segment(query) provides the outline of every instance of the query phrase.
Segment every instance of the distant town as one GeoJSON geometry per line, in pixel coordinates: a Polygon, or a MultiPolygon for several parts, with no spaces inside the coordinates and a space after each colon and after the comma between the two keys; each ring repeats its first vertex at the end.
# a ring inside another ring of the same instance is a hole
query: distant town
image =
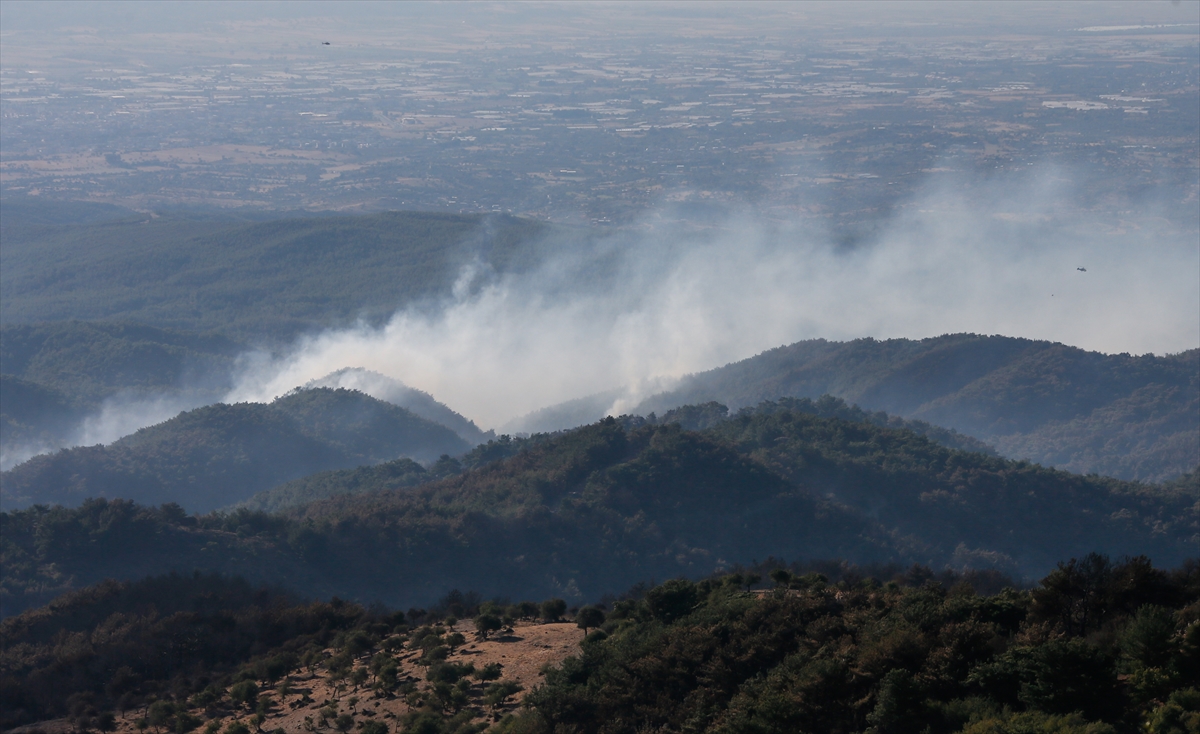
{"type": "Polygon", "coordinates": [[[179,50],[168,36],[143,42],[161,50],[136,56],[86,33],[51,50],[8,38],[0,71],[0,185],[5,193],[108,201],[145,210],[180,205],[278,209],[498,211],[601,224],[627,222],[654,206],[677,204],[682,211],[751,206],[764,215],[827,217],[847,225],[885,215],[933,177],[967,171],[991,175],[1062,166],[1088,173],[1074,205],[1115,211],[1136,206],[1147,190],[1170,191],[1163,216],[1193,228],[1197,223],[1198,27],[1099,28],[982,38],[915,31],[893,37],[707,35],[651,31],[630,37],[580,31],[547,43],[503,42],[490,33],[422,45],[334,34],[300,41],[276,28],[263,31],[265,53],[237,49],[254,31],[243,28],[213,50],[179,50]]]}

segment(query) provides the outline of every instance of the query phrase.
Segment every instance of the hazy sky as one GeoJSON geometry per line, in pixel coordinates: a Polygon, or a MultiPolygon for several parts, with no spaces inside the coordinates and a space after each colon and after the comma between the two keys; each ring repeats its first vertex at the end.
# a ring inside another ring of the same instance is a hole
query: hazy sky
{"type": "Polygon", "coordinates": [[[284,22],[318,18],[372,26],[418,22],[442,25],[450,32],[457,25],[485,22],[515,29],[524,24],[569,23],[585,19],[590,24],[610,25],[625,32],[638,32],[626,24],[627,17],[656,17],[665,19],[743,23],[758,17],[775,32],[808,29],[827,30],[917,24],[979,28],[980,33],[1014,29],[1054,30],[1082,26],[1125,24],[1200,23],[1200,4],[1194,1],[1142,0],[1135,2],[850,2],[758,3],[680,2],[522,3],[470,2],[307,2],[303,0],[171,2],[115,1],[53,1],[6,0],[0,4],[0,24],[6,34],[80,27],[102,28],[111,32],[150,33],[192,33],[217,32],[223,24],[267,19],[284,22]]]}

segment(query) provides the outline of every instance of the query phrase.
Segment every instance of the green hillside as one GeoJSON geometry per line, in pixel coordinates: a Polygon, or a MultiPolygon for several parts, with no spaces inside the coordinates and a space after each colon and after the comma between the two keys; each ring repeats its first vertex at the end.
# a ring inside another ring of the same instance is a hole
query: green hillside
{"type": "Polygon", "coordinates": [[[60,445],[64,438],[72,433],[78,421],[85,415],[85,411],[68,396],[52,388],[10,375],[0,374],[0,452],[6,452],[16,447],[60,445]]]}
{"type": "Polygon", "coordinates": [[[405,458],[370,466],[317,472],[259,492],[236,505],[233,509],[243,508],[256,512],[277,513],[303,506],[316,501],[336,496],[364,494],[384,489],[414,486],[431,480],[435,477],[419,464],[409,459],[405,458]]]}
{"type": "Polygon", "coordinates": [[[81,442],[81,421],[102,413],[106,399],[124,406],[137,406],[142,400],[151,405],[193,406],[215,402],[229,389],[235,358],[247,348],[232,339],[212,333],[201,334],[162,329],[129,322],[64,322],[0,325],[0,466],[7,468],[35,454],[49,452],[81,442]]]}
{"type": "MultiPolygon", "coordinates": [[[[236,356],[247,349],[244,344],[214,333],[189,333],[126,322],[96,322],[67,321],[57,323],[11,324],[0,327],[0,372],[55,390],[83,406],[92,406],[115,393],[156,394],[189,389],[212,392],[228,386],[229,372],[236,356]]],[[[37,405],[32,403],[27,410],[36,411],[37,405]]]]}
{"type": "MultiPolygon", "coordinates": [[[[513,456],[521,451],[551,440],[563,432],[556,432],[516,438],[506,435],[491,439],[459,458],[444,457],[426,472],[410,462],[402,461],[389,464],[313,474],[259,493],[237,506],[253,510],[278,512],[299,507],[314,501],[346,494],[365,494],[402,486],[409,486],[442,478],[513,456]]],[[[985,444],[969,437],[918,421],[906,421],[881,412],[869,413],[830,396],[824,396],[816,402],[805,399],[785,401],[788,410],[818,416],[912,431],[949,448],[979,452],[994,456],[995,452],[985,444]]],[[[676,423],[693,432],[712,427],[728,419],[728,409],[716,402],[695,406],[685,406],[669,411],[660,417],[651,416],[645,423],[665,425],[676,423]]]]}
{"type": "Polygon", "coordinates": [[[107,446],[78,447],[36,457],[3,474],[1,489],[7,507],[19,507],[34,503],[78,504],[88,497],[124,498],[151,504],[174,502],[194,512],[205,512],[239,502],[264,489],[313,472],[391,460],[403,455],[429,460],[445,453],[463,453],[469,446],[451,430],[421,418],[405,410],[353,391],[324,388],[294,392],[269,404],[216,404],[183,413],[171,420],[141,430],[107,446]]]}
{"type": "Polygon", "coordinates": [[[382,374],[361,368],[343,368],[323,377],[305,384],[303,388],[324,387],[343,388],[361,391],[376,398],[404,408],[426,419],[450,428],[470,444],[479,444],[495,437],[493,432],[480,430],[476,424],[437,400],[427,393],[407,386],[382,374]]]}
{"type": "MultiPolygon", "coordinates": [[[[708,546],[730,531],[724,522],[749,511],[752,516],[791,512],[775,502],[787,493],[769,484],[781,479],[807,496],[826,498],[876,524],[913,557],[936,564],[995,568],[1030,577],[1044,572],[1056,559],[1097,549],[1115,555],[1144,553],[1174,564],[1194,553],[1200,526],[1195,506],[1200,490],[1194,482],[1159,488],[1098,477],[1082,476],[945,447],[910,430],[876,425],[835,399],[825,399],[823,415],[807,400],[767,402],[725,420],[718,405],[696,406],[666,414],[657,426],[636,418],[624,420],[628,439],[648,440],[646,455],[672,469],[644,463],[650,458],[628,459],[594,472],[560,508],[590,507],[594,502],[632,518],[642,512],[689,547],[704,549],[708,558],[743,558],[708,546]],[[723,506],[725,495],[678,501],[674,511],[620,505],[622,498],[663,495],[664,499],[701,491],[704,473],[683,460],[728,448],[769,473],[754,482],[770,485],[753,491],[778,495],[768,501],[740,486],[729,490],[736,499],[736,509],[723,506]],[[703,431],[677,433],[677,418],[703,431]],[[857,421],[828,415],[842,411],[857,421]],[[670,446],[666,457],[653,446],[670,446]]],[[[562,451],[561,445],[607,424],[603,423],[557,436],[536,436],[511,442],[507,451],[496,443],[495,452],[520,451],[514,459],[446,480],[477,489],[464,494],[472,499],[460,511],[497,512],[493,504],[477,498],[498,496],[507,504],[524,495],[497,491],[488,473],[562,451]]],[[[315,520],[332,514],[383,517],[423,495],[388,492],[389,483],[351,474],[358,496],[338,498],[301,509],[292,515],[315,520]]],[[[770,530],[758,527],[764,553],[793,557],[815,557],[784,549],[798,542],[784,531],[768,542],[770,530]]],[[[522,504],[555,504],[555,497],[523,498],[522,504]]],[[[862,558],[831,550],[816,555],[862,558]]]]}
{"type": "Polygon", "coordinates": [[[1118,565],[1101,556],[1063,563],[1030,592],[1007,589],[994,596],[980,596],[965,582],[947,588],[935,583],[909,589],[870,578],[833,585],[816,573],[798,578],[785,570],[772,574],[776,589],[758,598],[740,591],[740,575],[699,583],[674,581],[649,591],[641,600],[616,602],[599,635],[583,643],[580,655],[551,670],[507,732],[613,734],[645,731],[778,734],[797,732],[923,732],[1105,734],[1120,731],[1183,732],[1173,722],[1200,722],[1200,665],[1200,626],[1194,610],[1200,587],[1195,564],[1168,575],[1140,558],[1118,565]]]}
{"type": "Polygon", "coordinates": [[[278,517],[241,511],[192,519],[174,511],[150,512],[127,502],[90,501],[75,509],[38,506],[3,514],[3,598],[9,613],[46,600],[51,589],[59,592],[110,577],[135,579],[147,574],[198,569],[240,574],[252,580],[273,580],[305,594],[379,600],[401,606],[427,603],[452,588],[472,588],[486,594],[518,592],[529,597],[594,595],[618,590],[644,579],[707,574],[722,564],[784,554],[793,557],[842,557],[863,560],[915,558],[869,521],[807,494],[727,447],[672,426],[628,430],[612,419],[538,443],[529,441],[520,453],[433,483],[324,500],[278,517]]]}
{"type": "MultiPolygon", "coordinates": [[[[413,568],[406,575],[406,593],[438,596],[445,578],[456,578],[455,585],[489,594],[502,592],[501,581],[531,597],[562,593],[596,595],[643,579],[703,574],[733,559],[765,557],[772,553],[790,557],[835,556],[870,559],[909,555],[867,520],[811,496],[718,443],[671,426],[627,430],[616,420],[608,420],[529,446],[511,458],[417,488],[336,497],[287,513],[288,520],[318,526],[359,527],[361,537],[372,538],[369,557],[413,568]]],[[[377,572],[362,567],[343,571],[347,578],[357,572],[367,585],[377,572]]]]}
{"type": "MultiPolygon", "coordinates": [[[[126,322],[70,322],[0,326],[0,445],[6,453],[27,450],[26,456],[71,445],[78,440],[80,421],[102,410],[105,400],[115,399],[119,404],[162,401],[181,406],[203,405],[217,401],[232,387],[232,373],[238,356],[246,352],[246,346],[220,335],[165,330],[126,322]]],[[[429,421],[451,428],[471,446],[494,437],[431,396],[379,374],[359,369],[345,369],[303,386],[356,389],[403,408],[429,421]]]]}
{"type": "Polygon", "coordinates": [[[470,451],[456,458],[445,454],[425,468],[409,459],[405,459],[349,469],[317,472],[260,492],[237,504],[233,509],[272,513],[279,513],[300,508],[314,502],[344,495],[362,495],[431,482],[512,457],[524,450],[553,439],[552,435],[541,434],[528,438],[514,438],[504,435],[480,444],[470,451]]]}
{"type": "Polygon", "coordinates": [[[8,730],[62,716],[75,730],[109,729],[119,713],[137,729],[240,731],[248,723],[267,731],[291,710],[306,709],[313,729],[408,734],[634,734],[645,732],[716,734],[792,734],[796,732],[926,732],[930,734],[1186,734],[1200,725],[1200,570],[1195,563],[1167,571],[1140,557],[1121,561],[1092,555],[1062,562],[1033,589],[986,590],[988,578],[912,566],[904,573],[848,568],[833,576],[775,565],[767,578],[741,572],[637,587],[617,598],[565,612],[591,631],[561,664],[547,665],[520,707],[495,705],[521,688],[486,682],[534,661],[532,651],[516,647],[540,606],[450,593],[433,608],[401,611],[334,600],[301,602],[280,590],[213,575],[168,575],[127,583],[105,581],[0,623],[0,725],[8,730]],[[450,626],[449,615],[523,622],[506,640],[507,660],[486,676],[471,660],[475,645],[450,626]],[[346,695],[318,696],[316,682],[344,681],[346,695]],[[380,710],[399,699],[407,704],[400,716],[380,710]]]}
{"type": "Polygon", "coordinates": [[[918,538],[926,544],[928,556],[957,565],[988,565],[1025,576],[1037,576],[1059,559],[1094,549],[1118,555],[1146,554],[1174,564],[1196,553],[1200,523],[1195,504],[1200,498],[1200,486],[1183,487],[1173,491],[1099,477],[1070,474],[1020,462],[948,449],[912,432],[838,420],[831,421],[790,407],[798,401],[785,399],[746,410],[706,431],[817,496],[823,496],[870,517],[898,536],[918,538]]]}
{"type": "Polygon", "coordinates": [[[1200,349],[1169,356],[1104,355],[1054,343],[1006,337],[959,334],[921,340],[858,340],[844,343],[812,340],[781,347],[724,367],[685,378],[680,388],[649,398],[634,410],[638,413],[661,412],[679,405],[717,401],[736,409],[783,397],[836,396],[863,407],[950,428],[988,442],[1002,454],[1080,473],[1097,472],[1120,478],[1156,482],[1186,473],[1200,465],[1200,349]]]}
{"type": "Polygon", "coordinates": [[[38,506],[3,514],[3,600],[12,612],[44,602],[50,595],[108,578],[135,579],[147,574],[198,569],[241,574],[252,580],[272,580],[305,595],[336,595],[402,606],[427,603],[454,588],[535,597],[594,598],[651,578],[700,577],[734,564],[775,557],[991,568],[1037,577],[1053,567],[1054,560],[1096,550],[1116,556],[1144,554],[1171,566],[1196,553],[1200,489],[1192,483],[1160,488],[1084,476],[948,449],[907,431],[811,415],[776,404],[716,425],[703,432],[614,418],[563,434],[479,446],[465,471],[415,486],[404,465],[315,478],[309,489],[355,491],[271,516],[242,510],[193,518],[171,507],[156,512],[125,502],[91,501],[75,509],[38,506]]]}
{"type": "MultiPolygon", "coordinates": [[[[19,211],[6,215],[4,247],[0,255],[0,321],[9,324],[79,319],[132,321],[153,326],[202,332],[216,329],[233,337],[286,339],[309,330],[352,323],[360,317],[383,318],[405,305],[447,295],[460,267],[475,258],[497,270],[518,270],[531,266],[551,229],[541,223],[512,217],[401,212],[341,217],[294,217],[264,222],[192,217],[178,214],[50,226],[39,220],[24,224],[19,211]]],[[[563,231],[553,230],[560,245],[568,238],[563,231]]]]}

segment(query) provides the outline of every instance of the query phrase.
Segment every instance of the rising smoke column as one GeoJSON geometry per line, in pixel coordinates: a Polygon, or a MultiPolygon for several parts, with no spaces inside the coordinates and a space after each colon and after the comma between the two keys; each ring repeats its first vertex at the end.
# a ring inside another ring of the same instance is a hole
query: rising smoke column
{"type": "Polygon", "coordinates": [[[919,338],[954,332],[974,332],[1053,340],[1103,352],[1175,352],[1200,343],[1200,247],[1153,216],[1116,230],[1113,222],[1063,214],[1062,172],[972,186],[969,201],[958,184],[928,190],[893,216],[877,240],[851,248],[837,247],[813,222],[767,223],[749,213],[731,216],[719,226],[697,230],[677,221],[618,232],[589,251],[560,254],[533,272],[483,278],[477,262],[465,267],[451,299],[436,311],[402,310],[381,327],[361,325],[302,339],[284,356],[248,355],[230,400],[266,400],[346,366],[371,369],[427,392],[487,428],[540,407],[605,390],[626,390],[612,410],[636,403],[643,393],[663,388],[661,380],[718,366],[800,339],[919,338]]]}

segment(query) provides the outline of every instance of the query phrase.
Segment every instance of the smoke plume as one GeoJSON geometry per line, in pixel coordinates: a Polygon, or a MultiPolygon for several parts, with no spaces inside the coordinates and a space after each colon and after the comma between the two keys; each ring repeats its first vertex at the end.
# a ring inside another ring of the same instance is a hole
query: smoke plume
{"type": "Polygon", "coordinates": [[[838,246],[818,223],[767,221],[748,211],[710,227],[691,226],[670,213],[614,234],[591,249],[554,254],[533,272],[495,276],[476,263],[464,267],[452,299],[439,309],[400,311],[383,326],[335,330],[301,340],[284,356],[248,355],[228,400],[264,401],[337,370],[353,366],[373,370],[428,393],[487,428],[550,404],[615,389],[614,413],[663,388],[664,380],[717,366],[802,338],[918,338],[961,331],[1052,340],[1106,353],[1178,352],[1200,344],[1200,250],[1193,237],[1148,214],[1119,217],[1067,208],[1062,176],[1029,176],[964,187],[961,180],[930,190],[898,209],[874,241],[838,246]]]}

